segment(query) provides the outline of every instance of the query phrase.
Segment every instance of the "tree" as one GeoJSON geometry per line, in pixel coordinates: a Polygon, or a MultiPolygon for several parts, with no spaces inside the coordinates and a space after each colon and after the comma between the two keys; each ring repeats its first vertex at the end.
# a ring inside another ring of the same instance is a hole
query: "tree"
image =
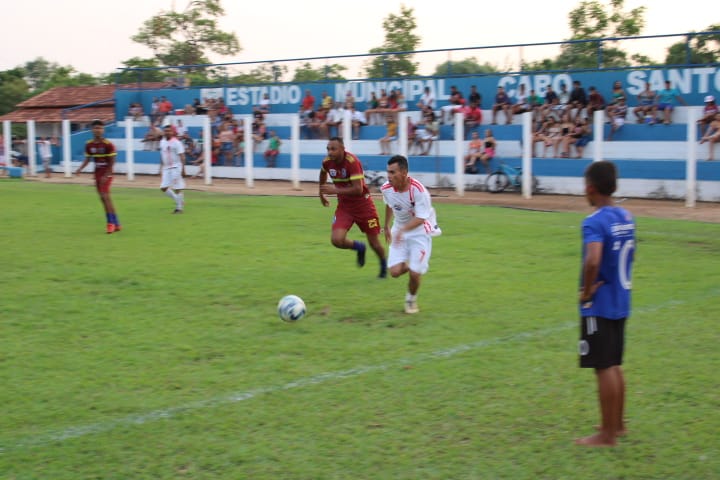
{"type": "Polygon", "coordinates": [[[180,12],[172,11],[162,11],[158,14],[145,21],[139,32],[131,38],[135,42],[148,46],[154,53],[158,61],[164,65],[194,65],[210,63],[206,55],[208,51],[224,56],[236,54],[241,50],[239,42],[235,34],[222,31],[218,28],[216,19],[225,13],[219,0],[191,0],[184,11],[180,12]]]}
{"type": "Polygon", "coordinates": [[[30,87],[25,78],[26,74],[24,68],[17,67],[11,70],[0,71],[0,116],[15,110],[17,104],[25,100],[31,96],[30,91],[30,87]]]}
{"type": "Polygon", "coordinates": [[[437,66],[436,67],[434,75],[438,76],[449,75],[458,75],[477,74],[494,73],[499,72],[497,68],[486,62],[481,65],[475,57],[471,57],[458,61],[447,61],[437,66]]]}
{"type": "Polygon", "coordinates": [[[163,81],[167,76],[169,72],[156,69],[161,66],[156,58],[145,59],[138,57],[133,57],[123,62],[124,69],[117,73],[108,74],[106,80],[110,83],[115,83],[126,84],[140,82],[150,82],[163,81]]]}
{"type": "MultiPolygon", "coordinates": [[[[371,49],[369,53],[376,54],[390,52],[408,52],[416,50],[421,38],[413,33],[417,26],[416,21],[413,14],[414,10],[403,5],[399,15],[391,14],[383,21],[383,27],[386,33],[383,46],[371,49]]],[[[412,54],[406,53],[389,53],[385,55],[378,55],[371,60],[366,72],[369,78],[382,78],[412,76],[417,74],[418,63],[412,61],[412,54]]]]}
{"type": "MultiPolygon", "coordinates": [[[[700,64],[717,63],[720,59],[720,34],[708,34],[706,35],[693,35],[684,42],[678,42],[669,47],[665,62],[667,64],[673,65],[684,64],[700,64]]],[[[712,24],[704,31],[720,31],[720,24],[712,24]]]]}
{"type": "Polygon", "coordinates": [[[555,59],[546,59],[535,62],[524,63],[521,67],[523,71],[586,69],[616,67],[627,67],[631,62],[638,64],[650,59],[640,55],[632,55],[628,61],[628,54],[617,47],[617,41],[601,39],[639,35],[645,25],[645,7],[638,7],[627,12],[623,10],[625,0],[612,0],[606,5],[596,0],[583,0],[576,8],[570,11],[568,15],[571,34],[570,43],[561,45],[561,53],[555,59]]]}
{"type": "Polygon", "coordinates": [[[308,61],[296,69],[292,82],[308,82],[329,81],[344,80],[346,79],[340,74],[348,68],[339,64],[333,64],[315,68],[314,69],[308,61]]]}
{"type": "Polygon", "coordinates": [[[34,60],[26,63],[22,68],[24,74],[24,78],[33,94],[37,94],[54,87],[63,86],[79,86],[96,85],[99,83],[99,79],[90,74],[78,72],[71,66],[62,66],[54,62],[51,62],[41,57],[39,57],[34,60]]]}

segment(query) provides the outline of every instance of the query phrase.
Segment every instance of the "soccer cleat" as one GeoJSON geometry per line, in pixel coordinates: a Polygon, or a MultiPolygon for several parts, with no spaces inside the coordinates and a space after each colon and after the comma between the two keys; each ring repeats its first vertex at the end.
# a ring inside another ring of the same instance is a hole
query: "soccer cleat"
{"type": "Polygon", "coordinates": [[[365,244],[361,243],[361,249],[357,250],[357,263],[359,267],[363,267],[365,264],[365,260],[366,248],[365,244]]]}
{"type": "Polygon", "coordinates": [[[121,231],[122,229],[121,225],[119,224],[114,224],[114,231],[117,232],[121,231]]]}
{"type": "Polygon", "coordinates": [[[405,304],[404,310],[406,314],[414,314],[419,312],[418,304],[414,301],[406,301],[405,304]]]}
{"type": "Polygon", "coordinates": [[[387,278],[387,269],[381,269],[379,274],[378,277],[382,279],[387,278]]]}
{"type": "Polygon", "coordinates": [[[107,234],[111,234],[115,232],[116,231],[116,227],[114,224],[110,223],[108,223],[106,227],[106,232],[107,234]]]}
{"type": "Polygon", "coordinates": [[[183,210],[181,209],[177,209],[177,208],[171,213],[176,214],[182,214],[183,212],[183,210]]]}

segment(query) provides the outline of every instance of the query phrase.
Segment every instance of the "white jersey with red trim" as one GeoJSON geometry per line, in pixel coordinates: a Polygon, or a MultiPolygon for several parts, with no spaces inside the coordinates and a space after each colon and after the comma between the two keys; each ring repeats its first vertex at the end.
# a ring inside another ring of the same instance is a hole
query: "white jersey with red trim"
{"type": "Polygon", "coordinates": [[[412,230],[404,234],[405,236],[420,235],[438,236],[442,233],[438,225],[435,211],[432,205],[431,198],[428,191],[422,183],[408,176],[410,184],[408,190],[402,192],[398,191],[387,181],[381,188],[384,201],[393,211],[394,216],[392,230],[394,231],[402,227],[414,218],[420,218],[424,220],[424,223],[412,230]]]}

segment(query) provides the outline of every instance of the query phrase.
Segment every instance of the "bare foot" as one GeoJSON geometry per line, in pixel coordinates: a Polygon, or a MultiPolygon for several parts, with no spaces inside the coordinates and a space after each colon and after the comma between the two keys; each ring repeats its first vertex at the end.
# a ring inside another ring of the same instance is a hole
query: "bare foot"
{"type": "MultiPolygon", "coordinates": [[[[623,437],[627,435],[628,433],[628,431],[626,427],[622,427],[621,429],[616,432],[616,436],[619,437],[623,437]]],[[[594,429],[599,432],[600,430],[600,426],[595,424],[594,429]]]]}
{"type": "Polygon", "coordinates": [[[609,447],[616,446],[617,443],[614,437],[611,437],[603,433],[596,433],[596,434],[586,437],[574,440],[576,445],[595,447],[609,447]]]}

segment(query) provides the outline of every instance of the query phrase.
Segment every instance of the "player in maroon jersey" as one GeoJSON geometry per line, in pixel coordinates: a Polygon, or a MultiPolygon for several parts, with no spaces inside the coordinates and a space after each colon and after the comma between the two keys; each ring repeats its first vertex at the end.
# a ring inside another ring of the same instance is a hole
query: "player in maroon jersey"
{"type": "Polygon", "coordinates": [[[121,226],[118,220],[110,195],[110,188],[113,176],[113,171],[116,155],[115,145],[104,137],[104,123],[100,120],[94,120],[91,125],[92,127],[93,138],[86,142],[85,151],[85,158],[83,162],[76,172],[78,176],[91,159],[95,164],[94,176],[97,190],[105,210],[107,222],[107,233],[110,234],[121,230],[121,226]]]}
{"type": "Polygon", "coordinates": [[[379,238],[381,231],[379,217],[373,200],[365,183],[363,168],[357,156],[345,150],[342,138],[334,137],[328,141],[327,149],[328,155],[323,161],[319,177],[319,195],[321,202],[326,208],[330,204],[325,195],[337,195],[338,203],[332,225],[331,243],[337,248],[346,249],[354,249],[357,253],[357,262],[360,267],[364,266],[365,260],[366,244],[360,241],[347,239],[347,234],[353,224],[357,224],[361,231],[365,234],[370,245],[380,259],[380,270],[379,277],[384,279],[387,275],[387,270],[385,250],[379,238]],[[331,183],[327,183],[330,176],[331,183]]]}

